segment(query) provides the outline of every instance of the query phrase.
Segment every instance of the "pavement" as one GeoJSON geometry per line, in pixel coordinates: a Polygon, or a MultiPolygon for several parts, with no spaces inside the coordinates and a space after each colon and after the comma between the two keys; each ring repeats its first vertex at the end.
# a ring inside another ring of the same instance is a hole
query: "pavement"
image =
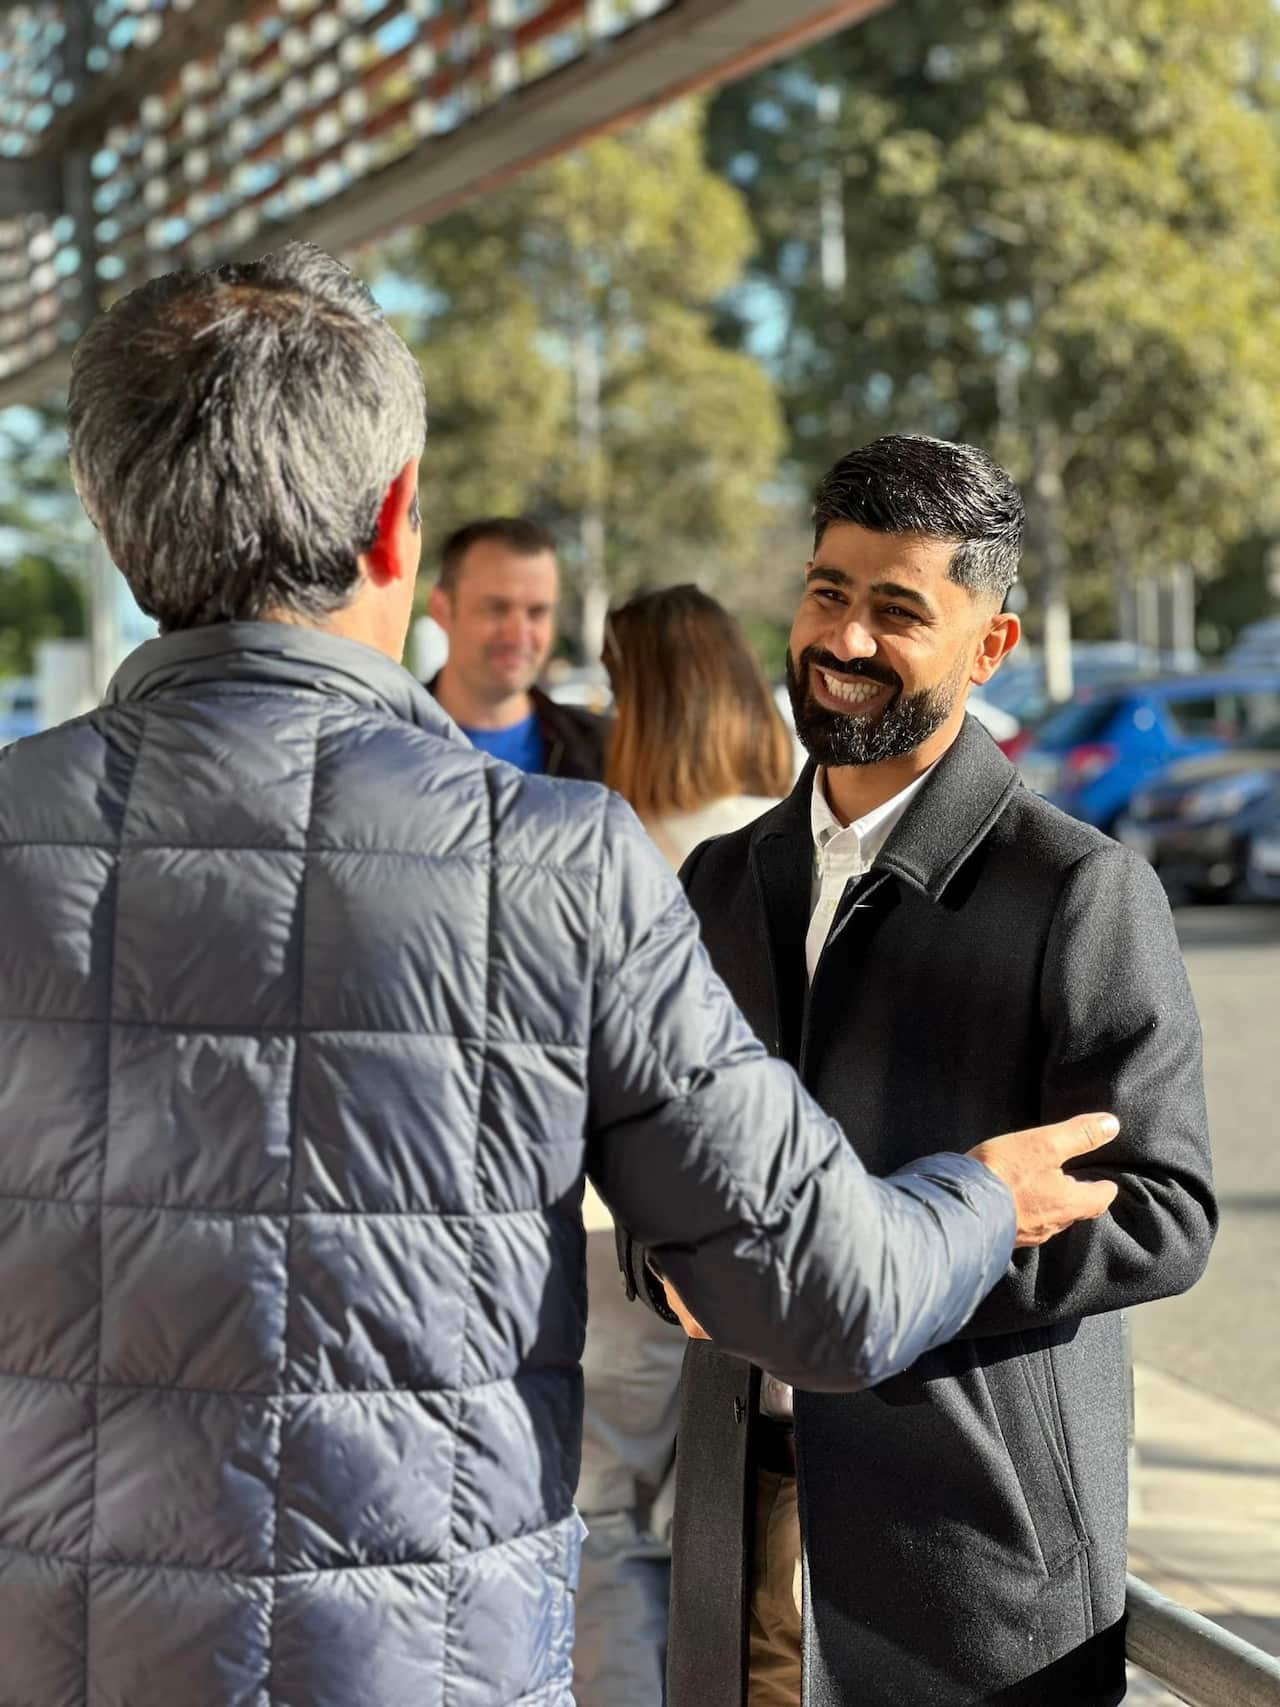
{"type": "MultiPolygon", "coordinates": [[[[1280,1654],[1280,1316],[1280,1077],[1275,1017],[1280,1008],[1280,907],[1232,906],[1178,910],[1175,918],[1204,1028],[1206,1078],[1222,1226],[1207,1274],[1188,1294],[1133,1311],[1137,1450],[1131,1493],[1130,1569],[1154,1587],[1270,1653],[1280,1654]]],[[[1176,1698],[1151,1681],[1134,1675],[1126,1707],[1166,1707],[1176,1698]]]]}
{"type": "MultiPolygon", "coordinates": [[[[1215,1621],[1269,1653],[1280,1655],[1280,1425],[1150,1366],[1140,1364],[1134,1369],[1137,1448],[1130,1503],[1130,1569],[1159,1591],[1215,1621]]],[[[1135,1673],[1128,1701],[1148,1707],[1161,1707],[1177,1698],[1135,1673]]]]}
{"type": "Polygon", "coordinates": [[[1235,905],[1177,910],[1178,931],[1204,1031],[1206,1082],[1221,1226],[1206,1274],[1187,1294],[1134,1309],[1131,1317],[1136,1361],[1173,1375],[1196,1388],[1280,1424],[1280,1106],[1280,906],[1235,905]]]}

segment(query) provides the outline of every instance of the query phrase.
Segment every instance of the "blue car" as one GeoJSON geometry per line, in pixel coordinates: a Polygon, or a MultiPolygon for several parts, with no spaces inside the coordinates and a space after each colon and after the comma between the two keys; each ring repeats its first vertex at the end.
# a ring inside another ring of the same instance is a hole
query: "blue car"
{"type": "Polygon", "coordinates": [[[1018,760],[1026,784],[1072,815],[1110,833],[1127,810],[1134,794],[1158,772],[1178,761],[1220,752],[1242,737],[1280,722],[1280,671],[1274,670],[1154,678],[1083,689],[1035,731],[1032,741],[1018,760]]]}

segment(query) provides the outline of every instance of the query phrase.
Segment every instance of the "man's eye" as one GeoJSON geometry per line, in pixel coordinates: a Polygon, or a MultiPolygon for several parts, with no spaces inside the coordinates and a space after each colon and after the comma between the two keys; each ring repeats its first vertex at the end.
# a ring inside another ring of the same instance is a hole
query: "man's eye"
{"type": "Polygon", "coordinates": [[[919,613],[906,607],[892,605],[885,608],[885,614],[895,618],[903,618],[913,621],[920,620],[919,613]]]}

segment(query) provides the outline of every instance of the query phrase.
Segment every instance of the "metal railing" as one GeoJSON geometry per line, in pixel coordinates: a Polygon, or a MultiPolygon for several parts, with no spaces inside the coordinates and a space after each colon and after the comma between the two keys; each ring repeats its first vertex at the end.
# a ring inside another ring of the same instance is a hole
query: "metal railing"
{"type": "Polygon", "coordinates": [[[1191,1707],[1280,1707],[1280,1662],[1208,1619],[1167,1598],[1132,1574],[1127,1579],[1127,1615],[1126,1648],[1130,1662],[1163,1685],[1191,1707]]]}

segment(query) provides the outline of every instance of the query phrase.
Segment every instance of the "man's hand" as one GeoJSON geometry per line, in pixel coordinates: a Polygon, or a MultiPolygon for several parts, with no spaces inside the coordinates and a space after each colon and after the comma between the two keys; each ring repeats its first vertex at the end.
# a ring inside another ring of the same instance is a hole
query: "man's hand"
{"type": "Polygon", "coordinates": [[[977,1146],[968,1153],[989,1167],[1011,1190],[1017,1208],[1017,1246],[1039,1246],[1077,1221],[1100,1218],[1109,1209],[1119,1190],[1114,1182],[1075,1178],[1063,1172],[1063,1164],[1074,1157],[1084,1155],[1108,1143],[1119,1132],[1119,1123],[1113,1115],[1094,1113],[1051,1125],[993,1138],[977,1146]]]}
{"type": "Polygon", "coordinates": [[[675,1315],[689,1338],[709,1341],[710,1337],[691,1313],[670,1281],[663,1277],[662,1282],[668,1305],[675,1315]]]}

